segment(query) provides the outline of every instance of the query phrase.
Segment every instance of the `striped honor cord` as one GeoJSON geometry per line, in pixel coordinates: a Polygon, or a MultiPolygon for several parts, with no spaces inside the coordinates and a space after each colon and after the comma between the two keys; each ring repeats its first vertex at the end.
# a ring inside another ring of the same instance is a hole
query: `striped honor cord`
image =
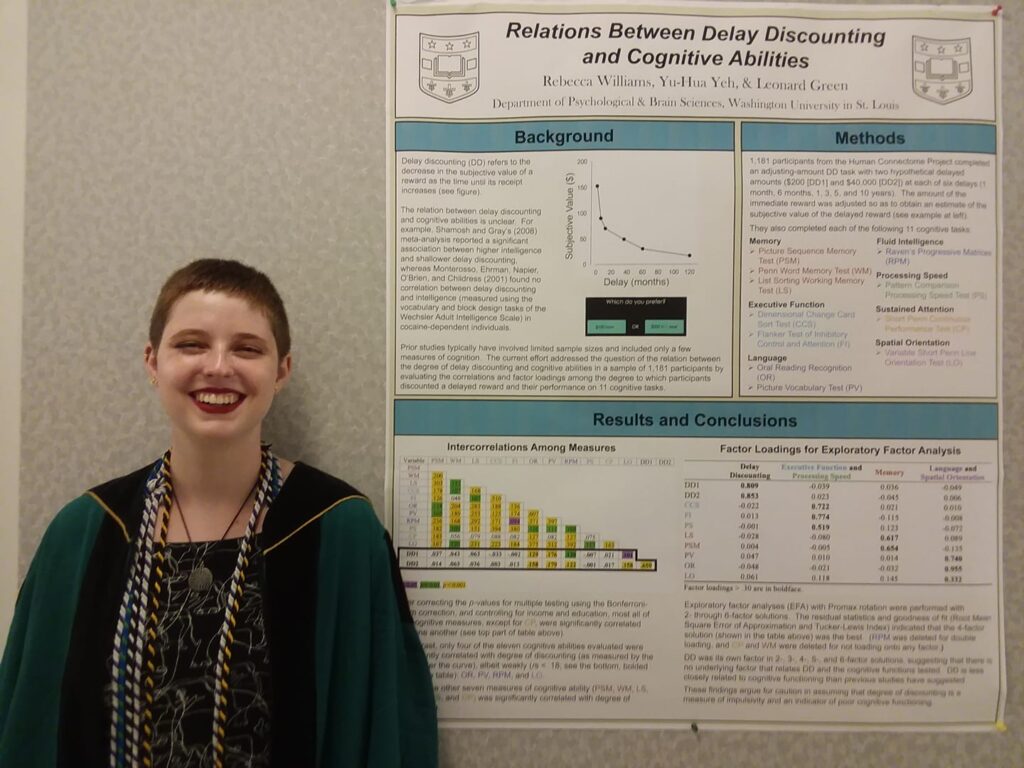
{"type": "Polygon", "coordinates": [[[238,557],[228,584],[224,617],[220,631],[218,651],[214,670],[212,739],[214,768],[224,768],[224,741],[227,719],[230,661],[235,629],[242,591],[254,543],[257,524],[263,509],[272,501],[279,486],[279,466],[276,458],[271,452],[268,445],[264,445],[262,450],[260,474],[257,484],[253,508],[240,543],[238,557]]]}
{"type": "Polygon", "coordinates": [[[118,614],[112,658],[112,694],[109,765],[113,768],[137,764],[151,765],[150,750],[152,738],[152,656],[145,658],[147,650],[152,650],[153,627],[158,607],[164,547],[170,508],[170,454],[168,451],[155,465],[147,481],[147,491],[133,559],[118,614]],[[152,589],[155,574],[156,590],[152,589]]]}

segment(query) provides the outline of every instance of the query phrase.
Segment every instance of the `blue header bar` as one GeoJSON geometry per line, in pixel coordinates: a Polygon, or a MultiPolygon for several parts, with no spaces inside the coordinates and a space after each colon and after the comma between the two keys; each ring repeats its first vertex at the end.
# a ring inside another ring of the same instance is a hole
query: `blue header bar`
{"type": "Polygon", "coordinates": [[[723,122],[628,121],[595,120],[591,121],[536,121],[481,123],[397,122],[395,128],[395,151],[484,152],[513,152],[599,150],[696,150],[734,151],[734,129],[732,124],[723,122]]]}
{"type": "Polygon", "coordinates": [[[741,143],[743,151],[864,152],[950,152],[996,154],[996,127],[991,125],[963,124],[923,124],[855,123],[837,124],[743,123],[741,143]]]}
{"type": "Polygon", "coordinates": [[[761,438],[940,439],[996,439],[998,432],[998,412],[996,404],[896,403],[823,403],[731,402],[513,401],[399,400],[394,403],[395,433],[401,435],[507,436],[738,437],[761,438]]]}

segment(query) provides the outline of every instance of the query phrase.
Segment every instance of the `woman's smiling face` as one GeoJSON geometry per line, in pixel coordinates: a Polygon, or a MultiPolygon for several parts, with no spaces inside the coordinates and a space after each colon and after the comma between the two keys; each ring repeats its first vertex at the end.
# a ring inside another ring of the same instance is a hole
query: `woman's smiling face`
{"type": "Polygon", "coordinates": [[[259,441],[261,425],[276,392],[290,378],[291,355],[280,358],[268,318],[245,299],[220,292],[194,291],[184,295],[173,304],[157,349],[148,343],[145,352],[146,366],[157,387],[163,405],[170,419],[173,434],[190,439],[245,440],[259,441]]]}

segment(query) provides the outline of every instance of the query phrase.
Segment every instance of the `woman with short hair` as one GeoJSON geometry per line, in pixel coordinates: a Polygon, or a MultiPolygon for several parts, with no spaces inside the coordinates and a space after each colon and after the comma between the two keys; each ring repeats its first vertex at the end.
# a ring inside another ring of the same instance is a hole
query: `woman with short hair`
{"type": "Polygon", "coordinates": [[[203,259],[176,271],[164,284],[153,311],[144,363],[170,422],[170,448],[157,462],[97,487],[65,506],[47,530],[23,584],[0,671],[0,766],[114,766],[436,766],[437,759],[436,711],[428,666],[411,617],[390,540],[364,496],[344,482],[307,465],[278,458],[263,440],[262,425],[275,397],[291,377],[290,332],[284,305],[268,277],[234,260],[203,259]]]}

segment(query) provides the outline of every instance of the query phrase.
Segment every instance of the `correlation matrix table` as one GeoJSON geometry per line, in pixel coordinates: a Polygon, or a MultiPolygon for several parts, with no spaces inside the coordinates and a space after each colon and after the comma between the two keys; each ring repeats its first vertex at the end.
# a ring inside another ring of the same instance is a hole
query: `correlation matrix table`
{"type": "Polygon", "coordinates": [[[388,176],[388,520],[414,617],[432,667],[442,723],[452,725],[727,727],[758,726],[991,729],[1001,719],[1005,696],[1001,579],[1001,316],[999,20],[988,8],[740,4],[458,4],[400,1],[389,21],[388,176]]]}
{"type": "MultiPolygon", "coordinates": [[[[602,570],[656,570],[657,560],[640,557],[636,549],[623,548],[613,539],[513,498],[493,488],[467,484],[458,470],[431,469],[428,458],[409,457],[404,460],[399,483],[404,502],[401,519],[399,561],[403,568],[489,569],[602,570]]],[[[599,468],[656,466],[664,469],[673,465],[673,459],[606,458],[602,460],[549,457],[543,461],[497,455],[484,466],[529,470],[544,467],[563,471],[572,466],[599,468]]],[[[460,465],[472,476],[476,461],[471,459],[460,465]]],[[[437,461],[451,463],[451,457],[441,457],[437,461]]]]}

